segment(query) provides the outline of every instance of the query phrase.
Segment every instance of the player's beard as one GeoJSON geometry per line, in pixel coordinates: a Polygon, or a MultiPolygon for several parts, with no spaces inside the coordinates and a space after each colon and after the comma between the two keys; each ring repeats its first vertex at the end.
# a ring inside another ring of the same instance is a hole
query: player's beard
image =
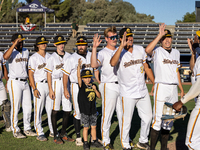
{"type": "Polygon", "coordinates": [[[82,55],[86,54],[87,50],[87,47],[83,48],[85,49],[82,48],[78,49],[78,54],[82,55]]]}

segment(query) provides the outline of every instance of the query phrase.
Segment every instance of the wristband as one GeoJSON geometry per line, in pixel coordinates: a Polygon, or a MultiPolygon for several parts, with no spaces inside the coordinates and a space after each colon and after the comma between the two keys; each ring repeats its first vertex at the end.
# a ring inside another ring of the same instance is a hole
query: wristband
{"type": "Polygon", "coordinates": [[[36,87],[33,91],[37,90],[37,89],[36,87]]]}

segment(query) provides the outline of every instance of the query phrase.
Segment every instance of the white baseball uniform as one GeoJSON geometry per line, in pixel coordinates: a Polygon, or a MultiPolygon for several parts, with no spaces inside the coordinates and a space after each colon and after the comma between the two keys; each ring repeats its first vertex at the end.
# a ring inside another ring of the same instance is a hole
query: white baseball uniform
{"type": "Polygon", "coordinates": [[[29,52],[27,48],[22,48],[22,52],[20,52],[15,49],[13,51],[9,59],[7,60],[9,69],[9,73],[8,75],[9,79],[7,85],[8,90],[11,103],[11,127],[13,131],[13,133],[21,131],[20,130],[20,129],[17,124],[18,124],[18,113],[20,109],[20,105],[22,102],[23,114],[24,131],[32,129],[30,124],[32,107],[31,99],[31,95],[29,85],[27,81],[28,76],[27,71],[27,65],[29,56],[29,52]]]}
{"type": "MultiPolygon", "coordinates": [[[[200,148],[200,132],[199,134],[200,124],[200,94],[196,99],[196,103],[195,107],[192,111],[190,115],[190,116],[187,128],[186,140],[185,143],[189,149],[194,150],[194,149],[196,150],[200,148]]],[[[194,73],[196,79],[200,77],[200,57],[198,57],[195,63],[195,65],[193,69],[194,73]]]]}
{"type": "Polygon", "coordinates": [[[111,124],[111,120],[115,109],[116,109],[119,125],[119,128],[121,128],[122,118],[122,107],[119,95],[119,90],[118,79],[116,73],[115,67],[112,67],[110,64],[110,58],[111,60],[113,54],[113,50],[111,50],[105,47],[105,48],[98,52],[97,56],[98,62],[101,67],[101,82],[99,86],[99,89],[101,93],[102,101],[102,112],[101,127],[102,141],[104,146],[105,146],[110,143],[109,132],[111,124]]]}
{"type": "Polygon", "coordinates": [[[153,52],[154,69],[155,79],[154,98],[153,120],[152,127],[155,130],[159,131],[161,128],[161,124],[162,124],[162,128],[166,130],[171,130],[172,125],[173,127],[173,122],[168,125],[162,123],[161,119],[162,116],[163,106],[165,102],[174,103],[178,101],[178,94],[177,85],[179,84],[177,72],[178,72],[178,68],[180,65],[180,52],[177,50],[172,48],[171,52],[170,53],[166,50],[161,47],[157,47],[153,52]]]}
{"type": "Polygon", "coordinates": [[[51,134],[53,131],[51,120],[52,104],[51,100],[49,96],[49,90],[47,80],[47,73],[44,68],[45,68],[46,64],[47,61],[50,56],[50,54],[48,53],[46,53],[45,57],[41,56],[40,54],[36,52],[30,58],[28,64],[28,69],[34,72],[34,80],[36,87],[38,90],[40,94],[40,97],[38,98],[37,99],[34,95],[34,125],[37,135],[39,136],[44,134],[42,126],[42,112],[45,105],[48,119],[48,123],[51,134]]]}
{"type": "Polygon", "coordinates": [[[121,143],[123,148],[131,148],[130,144],[129,143],[129,132],[131,127],[131,123],[135,106],[137,107],[139,116],[140,116],[141,120],[141,126],[139,142],[142,143],[147,143],[148,141],[148,137],[152,116],[152,111],[150,98],[148,92],[148,90],[145,83],[144,72],[144,68],[143,63],[146,63],[146,58],[147,56],[143,47],[137,45],[133,45],[133,49],[132,53],[124,49],[122,50],[119,61],[119,67],[117,73],[119,83],[120,91],[120,96],[122,103],[122,107],[123,111],[122,115],[121,138],[121,143]]]}
{"type": "Polygon", "coordinates": [[[70,99],[66,99],[64,95],[63,80],[63,73],[61,69],[63,69],[64,63],[69,56],[72,56],[69,53],[65,52],[65,56],[64,54],[63,58],[59,56],[55,51],[48,60],[45,69],[47,72],[51,73],[52,79],[52,88],[55,94],[55,98],[56,99],[52,100],[52,109],[58,111],[60,110],[60,105],[62,101],[62,107],[64,111],[71,111],[72,109],[72,105],[70,99]]]}
{"type": "Polygon", "coordinates": [[[69,77],[71,84],[71,97],[73,104],[74,112],[73,114],[76,119],[80,120],[81,116],[78,104],[78,91],[79,91],[77,75],[77,70],[78,62],[79,58],[81,58],[82,64],[82,69],[90,69],[93,73],[93,68],[91,66],[91,52],[88,51],[86,57],[87,58],[85,58],[77,53],[74,53],[65,60],[64,65],[64,69],[62,69],[63,73],[69,76],[69,77]]]}
{"type": "Polygon", "coordinates": [[[3,65],[6,65],[6,62],[3,58],[3,54],[4,53],[0,52],[0,105],[4,104],[3,103],[3,101],[7,99],[7,92],[6,91],[2,80],[3,74],[2,69],[3,71],[3,65]]]}

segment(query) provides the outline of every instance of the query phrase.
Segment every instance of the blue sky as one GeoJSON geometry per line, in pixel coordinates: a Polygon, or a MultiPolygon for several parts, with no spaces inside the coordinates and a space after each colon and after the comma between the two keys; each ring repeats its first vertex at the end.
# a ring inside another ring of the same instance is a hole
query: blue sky
{"type": "MultiPolygon", "coordinates": [[[[135,7],[136,11],[136,12],[148,14],[146,15],[153,15],[154,17],[154,21],[157,23],[163,22],[167,24],[168,25],[175,25],[176,20],[182,20],[182,18],[186,13],[187,12],[191,13],[191,12],[195,11],[195,0],[123,0],[129,2],[135,7]]],[[[26,1],[24,0],[18,0],[21,1],[26,1]]]]}

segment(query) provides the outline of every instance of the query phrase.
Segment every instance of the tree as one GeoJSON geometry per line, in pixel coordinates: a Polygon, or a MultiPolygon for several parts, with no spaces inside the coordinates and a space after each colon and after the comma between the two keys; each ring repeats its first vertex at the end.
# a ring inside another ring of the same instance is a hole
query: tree
{"type": "Polygon", "coordinates": [[[195,11],[191,13],[187,12],[183,17],[182,20],[177,20],[177,22],[196,22],[196,16],[195,11]]]}

